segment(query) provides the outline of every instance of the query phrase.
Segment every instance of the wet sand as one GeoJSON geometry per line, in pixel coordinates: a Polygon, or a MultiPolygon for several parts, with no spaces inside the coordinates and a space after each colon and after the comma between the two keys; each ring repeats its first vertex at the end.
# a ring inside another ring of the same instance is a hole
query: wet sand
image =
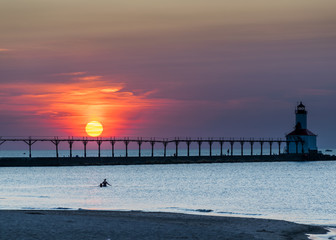
{"type": "Polygon", "coordinates": [[[127,212],[119,211],[55,210],[0,210],[0,239],[69,239],[73,240],[80,239],[100,239],[104,240],[129,239],[158,240],[156,239],[204,239],[251,240],[255,239],[266,240],[299,240],[308,239],[306,234],[310,233],[321,234],[326,232],[324,228],[317,226],[302,225],[285,221],[261,219],[230,217],[221,217],[168,213],[153,213],[133,211],[127,212]]]}

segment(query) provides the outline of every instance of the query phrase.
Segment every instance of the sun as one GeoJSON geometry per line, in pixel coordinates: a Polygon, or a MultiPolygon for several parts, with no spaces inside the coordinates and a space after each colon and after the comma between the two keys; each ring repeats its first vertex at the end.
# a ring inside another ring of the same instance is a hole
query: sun
{"type": "Polygon", "coordinates": [[[103,131],[103,127],[101,123],[97,121],[92,121],[88,123],[87,124],[85,129],[88,135],[92,137],[96,137],[100,136],[103,131]]]}

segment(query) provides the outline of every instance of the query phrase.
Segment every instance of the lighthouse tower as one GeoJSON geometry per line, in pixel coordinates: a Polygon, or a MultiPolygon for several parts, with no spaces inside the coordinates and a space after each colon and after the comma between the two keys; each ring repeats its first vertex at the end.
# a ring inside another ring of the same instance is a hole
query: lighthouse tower
{"type": "Polygon", "coordinates": [[[316,139],[317,135],[316,135],[307,129],[307,112],[304,105],[303,105],[301,101],[300,103],[296,108],[295,113],[296,115],[295,130],[290,133],[286,135],[286,140],[291,142],[287,144],[287,149],[288,153],[308,153],[311,151],[317,151],[316,139]],[[296,144],[295,141],[299,141],[299,149],[296,144]],[[303,143],[303,147],[301,146],[301,142],[303,143]]]}

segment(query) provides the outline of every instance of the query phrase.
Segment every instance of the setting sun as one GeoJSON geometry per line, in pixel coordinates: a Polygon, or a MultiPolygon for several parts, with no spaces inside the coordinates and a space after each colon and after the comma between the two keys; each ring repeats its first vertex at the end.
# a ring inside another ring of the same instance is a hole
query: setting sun
{"type": "Polygon", "coordinates": [[[87,124],[85,129],[88,135],[92,137],[96,137],[100,136],[103,131],[103,127],[101,123],[97,121],[92,121],[88,123],[87,124]]]}

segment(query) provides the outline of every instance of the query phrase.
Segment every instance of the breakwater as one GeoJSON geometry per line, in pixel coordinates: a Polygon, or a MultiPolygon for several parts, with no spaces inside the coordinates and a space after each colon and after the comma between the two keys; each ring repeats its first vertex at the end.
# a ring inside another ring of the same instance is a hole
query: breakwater
{"type": "Polygon", "coordinates": [[[0,167],[38,166],[79,166],[102,165],[130,165],[153,164],[184,164],[211,163],[256,162],[273,162],[296,161],[323,161],[336,160],[336,157],[327,155],[319,154],[308,155],[306,154],[282,154],[278,155],[264,155],[242,156],[201,156],[157,157],[64,157],[60,158],[50,157],[15,158],[6,157],[4,158],[0,158],[0,167]]]}

